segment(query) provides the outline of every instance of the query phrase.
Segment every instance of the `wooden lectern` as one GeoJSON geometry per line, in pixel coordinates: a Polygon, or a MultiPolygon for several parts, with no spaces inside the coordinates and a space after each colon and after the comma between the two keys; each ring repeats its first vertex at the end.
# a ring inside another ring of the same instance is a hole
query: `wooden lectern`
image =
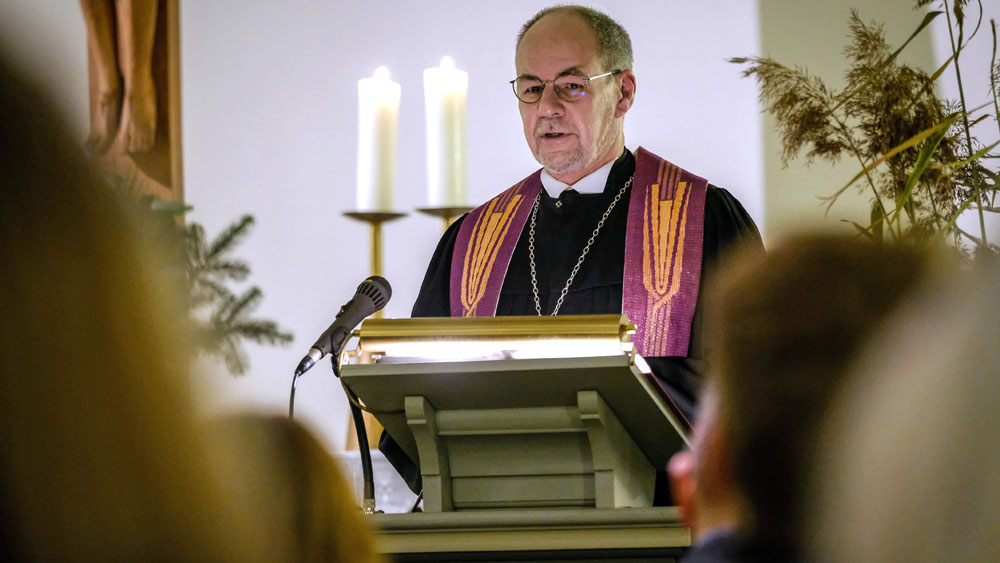
{"type": "Polygon", "coordinates": [[[685,442],[686,432],[674,408],[628,340],[634,329],[623,314],[590,316],[447,319],[371,319],[362,324],[355,364],[342,366],[343,381],[376,415],[387,431],[420,466],[424,489],[424,514],[380,515],[375,518],[392,553],[419,553],[432,533],[441,538],[434,548],[453,553],[469,551],[470,529],[498,541],[472,541],[482,552],[527,551],[551,552],[559,536],[566,540],[565,549],[587,546],[587,539],[605,537],[610,543],[585,547],[637,557],[636,549],[676,549],[690,542],[687,530],[679,525],[674,508],[652,508],[655,474],[685,442]],[[639,543],[628,544],[629,530],[645,534],[639,543]],[[526,527],[495,536],[513,524],[513,516],[526,527]],[[614,522],[615,533],[602,536],[596,531],[614,522]]]}

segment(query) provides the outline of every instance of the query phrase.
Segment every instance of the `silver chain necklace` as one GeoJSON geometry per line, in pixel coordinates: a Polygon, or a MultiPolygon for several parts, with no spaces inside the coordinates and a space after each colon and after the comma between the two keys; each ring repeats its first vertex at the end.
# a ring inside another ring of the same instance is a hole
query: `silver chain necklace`
{"type": "MultiPolygon", "coordinates": [[[[591,247],[608,217],[625,192],[631,184],[634,178],[633,174],[615,197],[599,221],[571,272],[551,314],[552,316],[556,316],[573,281],[591,247]]],[[[537,212],[542,194],[540,191],[533,205],[529,234],[529,253],[531,280],[535,306],[538,316],[543,316],[537,284],[537,279],[534,250],[534,241],[537,212]]]]}

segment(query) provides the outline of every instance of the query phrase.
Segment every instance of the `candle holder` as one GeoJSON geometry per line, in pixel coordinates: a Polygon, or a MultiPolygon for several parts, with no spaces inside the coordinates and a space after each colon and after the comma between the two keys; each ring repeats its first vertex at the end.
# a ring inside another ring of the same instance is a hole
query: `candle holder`
{"type": "Polygon", "coordinates": [[[445,230],[461,215],[475,209],[471,206],[455,206],[451,207],[418,208],[417,211],[432,216],[442,218],[445,230]]]}
{"type": "MultiPolygon", "coordinates": [[[[368,223],[370,227],[370,267],[372,275],[383,276],[382,243],[382,224],[391,221],[401,218],[408,214],[405,213],[382,211],[354,211],[350,212],[344,212],[343,215],[356,220],[368,223]]],[[[375,318],[382,318],[384,312],[381,309],[374,314],[375,318]]]]}
{"type": "MultiPolygon", "coordinates": [[[[343,215],[352,219],[368,223],[370,227],[370,248],[371,274],[383,276],[382,246],[382,224],[391,221],[404,217],[406,213],[376,211],[372,212],[361,211],[343,212],[343,215]]],[[[368,438],[369,448],[377,449],[379,438],[383,429],[382,425],[369,412],[364,412],[363,417],[368,438]]],[[[356,432],[349,428],[347,437],[346,450],[357,450],[359,446],[356,432]]],[[[383,318],[384,310],[374,312],[374,318],[383,318]]]]}

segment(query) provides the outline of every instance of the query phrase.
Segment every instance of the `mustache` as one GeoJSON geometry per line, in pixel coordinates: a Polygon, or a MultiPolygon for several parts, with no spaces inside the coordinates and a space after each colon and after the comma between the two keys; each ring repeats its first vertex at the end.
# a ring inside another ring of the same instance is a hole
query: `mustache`
{"type": "Polygon", "coordinates": [[[538,120],[534,129],[534,133],[536,136],[556,132],[562,133],[577,134],[576,128],[562,119],[560,118],[542,118],[538,120]]]}

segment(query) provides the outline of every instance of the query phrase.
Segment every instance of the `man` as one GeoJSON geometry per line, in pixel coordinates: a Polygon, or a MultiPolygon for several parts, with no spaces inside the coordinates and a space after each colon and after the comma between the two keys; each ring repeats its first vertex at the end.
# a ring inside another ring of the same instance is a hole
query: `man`
{"type": "Polygon", "coordinates": [[[849,378],[852,361],[879,325],[922,280],[929,261],[914,248],[881,245],[857,238],[830,236],[809,236],[790,239],[773,249],[762,259],[734,260],[720,277],[718,286],[710,291],[711,305],[707,317],[708,334],[714,345],[690,452],[676,453],[668,468],[684,521],[692,527],[695,542],[683,562],[774,562],[799,560],[799,523],[807,516],[802,501],[807,480],[821,461],[812,454],[813,445],[823,441],[818,428],[842,384],[849,378]]]}
{"type": "MultiPolygon", "coordinates": [[[[693,415],[696,380],[704,350],[700,334],[700,284],[724,250],[734,245],[761,246],[756,226],[732,195],[640,148],[636,155],[624,147],[624,117],[635,100],[636,86],[629,35],[618,23],[600,12],[577,6],[558,6],[541,11],[524,25],[518,38],[515,59],[517,78],[511,82],[518,103],[527,144],[543,168],[453,224],[437,246],[412,312],[413,317],[626,313],[639,328],[635,341],[671,400],[688,419],[693,415]]],[[[390,438],[379,446],[415,490],[419,489],[419,474],[390,438]]]]}

